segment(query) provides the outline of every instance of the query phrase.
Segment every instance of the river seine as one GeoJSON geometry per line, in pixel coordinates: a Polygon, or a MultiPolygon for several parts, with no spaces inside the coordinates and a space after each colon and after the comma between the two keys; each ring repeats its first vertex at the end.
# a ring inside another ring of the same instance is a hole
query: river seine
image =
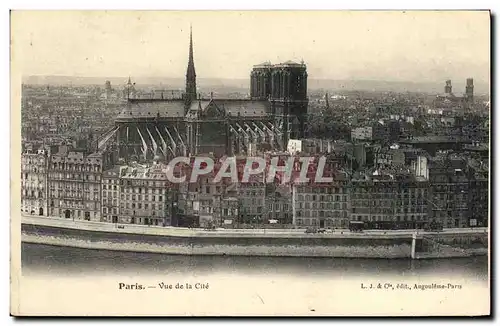
{"type": "Polygon", "coordinates": [[[49,274],[64,275],[73,277],[95,275],[103,276],[110,275],[163,275],[167,274],[192,275],[226,274],[243,275],[272,275],[278,277],[282,275],[304,278],[341,277],[387,276],[410,277],[444,277],[462,278],[478,282],[488,282],[488,260],[486,256],[465,258],[420,260],[392,259],[291,258],[211,256],[191,256],[156,254],[83,249],[23,243],[22,248],[22,265],[23,275],[36,274],[49,274]]]}

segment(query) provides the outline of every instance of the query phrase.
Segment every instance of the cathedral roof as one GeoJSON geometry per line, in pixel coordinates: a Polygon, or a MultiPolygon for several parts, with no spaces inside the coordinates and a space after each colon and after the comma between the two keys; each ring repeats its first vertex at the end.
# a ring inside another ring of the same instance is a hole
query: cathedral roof
{"type": "Polygon", "coordinates": [[[201,108],[202,112],[203,111],[206,109],[210,102],[210,100],[196,100],[191,103],[188,113],[189,112],[192,112],[197,111],[201,108]]]}
{"type": "Polygon", "coordinates": [[[158,117],[163,118],[169,118],[184,117],[184,100],[142,100],[138,101],[131,100],[118,116],[118,119],[154,118],[158,117]]]}
{"type": "Polygon", "coordinates": [[[206,114],[213,105],[221,112],[225,115],[247,117],[259,117],[267,115],[270,111],[270,105],[268,101],[262,100],[236,99],[214,99],[212,100],[198,100],[193,102],[188,111],[186,117],[196,117],[197,111],[201,109],[201,112],[206,114]]]}
{"type": "Polygon", "coordinates": [[[225,99],[213,99],[214,103],[220,108],[224,110],[227,114],[232,116],[253,117],[258,117],[267,115],[270,111],[270,102],[263,100],[247,100],[225,99]]]}

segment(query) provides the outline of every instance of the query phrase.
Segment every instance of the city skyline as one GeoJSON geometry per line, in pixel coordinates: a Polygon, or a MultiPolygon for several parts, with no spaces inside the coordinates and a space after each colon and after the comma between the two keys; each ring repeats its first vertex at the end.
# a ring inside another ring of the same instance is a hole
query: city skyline
{"type": "Polygon", "coordinates": [[[92,77],[120,76],[184,78],[189,39],[189,25],[193,25],[194,57],[198,78],[247,79],[252,65],[267,61],[276,63],[292,60],[306,62],[311,78],[318,79],[428,82],[452,79],[457,86],[469,76],[481,83],[488,83],[490,66],[489,11],[465,12],[362,12],[317,11],[303,12],[282,11],[212,12],[109,12],[97,11],[39,12],[12,12],[12,42],[18,42],[20,51],[11,55],[22,64],[22,75],[54,75],[92,77]],[[31,23],[20,26],[17,21],[26,21],[28,16],[31,23]],[[64,24],[64,29],[56,28],[64,24]]]}

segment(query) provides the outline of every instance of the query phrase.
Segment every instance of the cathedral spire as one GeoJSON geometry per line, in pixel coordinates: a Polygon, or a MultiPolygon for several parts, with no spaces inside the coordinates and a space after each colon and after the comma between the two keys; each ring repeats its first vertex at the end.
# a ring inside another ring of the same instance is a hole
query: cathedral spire
{"type": "Polygon", "coordinates": [[[188,103],[196,99],[197,95],[196,82],[196,75],[194,63],[193,49],[192,28],[190,25],[190,33],[189,54],[188,63],[186,75],[186,99],[188,103]]]}

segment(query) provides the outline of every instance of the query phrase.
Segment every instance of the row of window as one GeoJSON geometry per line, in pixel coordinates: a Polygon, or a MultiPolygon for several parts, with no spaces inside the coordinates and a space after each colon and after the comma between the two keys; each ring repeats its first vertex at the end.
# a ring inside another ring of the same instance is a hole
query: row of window
{"type": "Polygon", "coordinates": [[[85,175],[79,174],[74,174],[54,173],[49,173],[49,181],[56,180],[66,181],[64,180],[73,181],[77,181],[81,180],[86,181],[100,181],[100,177],[99,175],[89,174],[83,174],[85,175]]]}
{"type": "Polygon", "coordinates": [[[257,213],[259,214],[263,212],[264,208],[263,206],[251,206],[247,207],[242,207],[243,210],[247,213],[253,214],[257,213]]]}
{"type": "Polygon", "coordinates": [[[405,194],[401,193],[367,193],[365,194],[351,194],[351,198],[354,199],[362,199],[383,198],[398,198],[402,199],[402,198],[406,199],[411,198],[423,198],[427,196],[427,193],[414,193],[410,194],[406,193],[405,194]]]}
{"type": "Polygon", "coordinates": [[[24,188],[43,188],[45,187],[45,183],[42,181],[40,181],[36,182],[36,180],[34,181],[30,181],[32,182],[26,181],[21,183],[21,187],[24,188]]]}
{"type": "Polygon", "coordinates": [[[352,194],[363,194],[378,193],[395,194],[393,193],[400,194],[419,194],[419,193],[423,195],[427,193],[427,189],[423,188],[372,188],[356,187],[352,189],[352,194]]]}
{"type": "Polygon", "coordinates": [[[308,194],[339,194],[348,193],[348,189],[347,188],[337,187],[298,187],[296,191],[300,194],[310,193],[308,194]]]}
{"type": "Polygon", "coordinates": [[[251,198],[253,199],[243,198],[241,201],[242,204],[245,205],[262,205],[264,201],[263,199],[259,199],[251,198]]]}
{"type": "Polygon", "coordinates": [[[109,192],[103,191],[102,194],[103,198],[105,197],[109,197],[118,198],[118,196],[119,192],[117,191],[107,191],[109,192]]]}
{"type": "MultiPolygon", "coordinates": [[[[141,216],[156,217],[154,216],[159,217],[165,216],[170,213],[169,212],[161,211],[162,210],[141,211],[137,211],[129,209],[121,209],[121,210],[125,216],[130,216],[134,217],[138,215],[141,216]]],[[[134,223],[130,222],[131,223],[133,224],[134,223]]]]}
{"type": "Polygon", "coordinates": [[[62,185],[56,186],[58,185],[49,185],[49,189],[52,191],[69,191],[67,190],[76,191],[80,191],[83,189],[86,191],[94,190],[92,191],[100,193],[100,189],[98,187],[94,187],[87,185],[89,184],[84,185],[80,184],[76,184],[72,183],[74,184],[68,184],[62,185]]]}
{"type": "Polygon", "coordinates": [[[110,215],[111,213],[116,215],[117,213],[118,215],[118,211],[117,208],[107,209],[109,208],[103,207],[102,210],[103,214],[107,214],[109,211],[110,215]]]}
{"type": "Polygon", "coordinates": [[[60,199],[62,200],[53,201],[55,200],[50,200],[50,206],[53,207],[58,205],[54,205],[56,204],[60,204],[58,206],[63,207],[63,206],[67,207],[82,208],[86,207],[88,208],[99,207],[101,202],[97,201],[86,201],[70,199],[60,199]]]}
{"type": "Polygon", "coordinates": [[[164,187],[168,187],[169,183],[165,181],[154,181],[134,180],[124,180],[122,179],[120,183],[121,186],[138,187],[142,186],[143,187],[156,187],[160,188],[164,187]]]}
{"type": "Polygon", "coordinates": [[[24,164],[29,165],[35,164],[40,165],[45,165],[46,160],[42,157],[37,158],[37,157],[32,158],[28,157],[27,157],[23,155],[22,158],[22,162],[24,167],[24,164]]]}
{"type": "Polygon", "coordinates": [[[288,211],[289,209],[289,205],[287,204],[274,203],[274,206],[272,202],[269,202],[267,206],[269,210],[272,210],[274,207],[274,210],[281,210],[288,211]]]}
{"type": "Polygon", "coordinates": [[[102,202],[102,205],[111,206],[118,206],[118,200],[116,199],[112,199],[114,200],[108,199],[109,200],[104,199],[102,202]]]}
{"type": "Polygon", "coordinates": [[[404,207],[400,206],[392,207],[384,207],[376,206],[368,207],[364,206],[366,207],[352,207],[352,213],[364,213],[362,212],[369,213],[383,212],[392,213],[420,213],[427,212],[428,209],[427,206],[416,206],[404,207]]]}
{"type": "Polygon", "coordinates": [[[304,195],[298,195],[298,201],[308,201],[306,202],[313,201],[323,201],[321,202],[327,201],[331,202],[332,201],[348,201],[348,196],[346,195],[304,195]]]}
{"type": "MultiPolygon", "coordinates": [[[[148,203],[127,203],[125,204],[121,203],[120,207],[123,209],[127,208],[127,209],[131,208],[132,209],[143,209],[147,210],[150,209],[150,207],[148,203]]],[[[170,207],[167,205],[163,206],[162,204],[157,204],[159,205],[153,204],[151,204],[151,208],[153,210],[157,210],[155,209],[162,210],[165,206],[165,209],[168,209],[170,207]]]]}
{"type": "MultiPolygon", "coordinates": [[[[80,209],[84,209],[83,207],[79,207],[77,208],[70,208],[69,212],[69,216],[72,217],[89,217],[93,216],[95,218],[99,216],[98,212],[96,211],[91,211],[93,212],[78,210],[80,209]]],[[[65,209],[59,210],[59,214],[57,213],[56,209],[50,209],[50,211],[49,215],[56,216],[54,215],[60,215],[64,216],[67,210],[65,209]]]]}
{"type": "Polygon", "coordinates": [[[238,214],[238,209],[227,208],[223,208],[222,211],[222,216],[237,216],[238,214]]]}
{"type": "Polygon", "coordinates": [[[352,200],[351,203],[352,207],[373,207],[382,206],[389,207],[396,206],[394,207],[407,206],[422,206],[427,204],[427,200],[412,199],[414,200],[401,200],[395,199],[397,200],[352,200]]]}
{"type": "Polygon", "coordinates": [[[49,199],[68,198],[75,198],[92,201],[100,201],[101,199],[99,195],[94,193],[94,194],[78,192],[76,191],[68,191],[64,192],[60,192],[57,196],[54,194],[49,194],[49,199]]]}
{"type": "Polygon", "coordinates": [[[119,179],[111,179],[103,178],[103,183],[106,184],[119,184],[119,179]]]}
{"type": "MultiPolygon", "coordinates": [[[[346,227],[348,224],[348,220],[346,219],[325,219],[324,222],[324,227],[346,227]]],[[[321,222],[317,219],[314,218],[310,219],[306,218],[296,219],[296,224],[300,226],[320,226],[321,222]]]]}
{"type": "Polygon", "coordinates": [[[427,215],[413,215],[409,216],[403,215],[385,215],[379,216],[357,215],[353,215],[352,214],[351,219],[355,221],[363,221],[367,222],[371,221],[373,222],[378,221],[376,222],[386,221],[409,222],[420,221],[424,221],[428,220],[428,219],[427,215]]]}
{"type": "Polygon", "coordinates": [[[301,203],[303,202],[298,202],[297,204],[297,208],[300,209],[304,208],[307,209],[347,209],[348,206],[346,202],[340,203],[327,203],[319,202],[321,203],[314,202],[310,203],[310,202],[301,203]]]}
{"type": "MultiPolygon", "coordinates": [[[[171,225],[171,221],[169,217],[164,218],[162,217],[158,218],[146,217],[137,217],[133,216],[135,217],[122,217],[116,218],[116,222],[143,225],[167,226],[171,225]]],[[[113,222],[113,216],[103,216],[103,220],[110,222],[113,222]]],[[[129,213],[127,213],[127,215],[132,215],[129,213]]]]}
{"type": "Polygon", "coordinates": [[[42,191],[36,191],[32,190],[32,191],[25,190],[22,192],[22,196],[24,197],[37,198],[44,198],[43,193],[42,191]]]}
{"type": "Polygon", "coordinates": [[[54,163],[50,166],[55,170],[59,170],[80,171],[92,171],[99,172],[100,170],[100,166],[98,165],[78,164],[70,164],[58,163],[54,163]]]}
{"type": "Polygon", "coordinates": [[[131,195],[127,194],[126,196],[123,194],[121,194],[121,198],[122,200],[143,201],[155,201],[162,202],[164,197],[161,195],[158,196],[154,195],[131,195]]]}
{"type": "MultiPolygon", "coordinates": [[[[38,171],[42,174],[33,174],[33,173],[29,171],[27,172],[21,173],[21,181],[26,180],[36,180],[45,181],[45,175],[43,171],[38,171]]],[[[33,172],[36,173],[36,171],[33,172]]]]}
{"type": "Polygon", "coordinates": [[[253,196],[251,197],[259,196],[263,196],[265,194],[264,190],[254,190],[252,191],[248,190],[246,191],[242,191],[241,190],[240,195],[246,196],[253,196]]]}
{"type": "Polygon", "coordinates": [[[149,188],[149,189],[138,187],[140,188],[124,188],[123,191],[125,193],[133,193],[140,194],[144,193],[144,194],[148,193],[150,194],[154,193],[159,194],[161,193],[166,194],[167,190],[165,189],[153,189],[149,188]]]}
{"type": "Polygon", "coordinates": [[[298,210],[296,213],[297,217],[332,217],[339,218],[344,217],[342,218],[347,218],[349,214],[348,211],[322,211],[312,210],[314,211],[304,210],[305,211],[298,210]]]}

